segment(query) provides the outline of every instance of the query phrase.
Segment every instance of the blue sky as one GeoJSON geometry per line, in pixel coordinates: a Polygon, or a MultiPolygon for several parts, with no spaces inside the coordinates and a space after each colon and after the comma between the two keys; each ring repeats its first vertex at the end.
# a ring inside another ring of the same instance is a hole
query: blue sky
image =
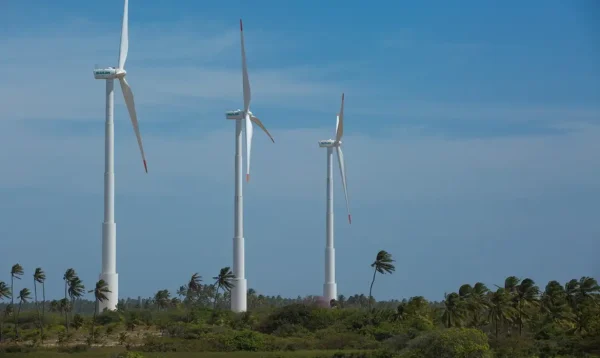
{"type": "MultiPolygon", "coordinates": [[[[316,141],[332,137],[341,93],[346,92],[345,152],[353,225],[347,225],[339,175],[335,172],[337,280],[339,294],[367,293],[372,272],[369,266],[380,248],[391,252],[396,260],[396,274],[379,279],[373,294],[382,299],[421,295],[438,300],[464,283],[501,284],[506,276],[531,277],[543,286],[550,279],[566,280],[586,275],[600,278],[598,203],[600,199],[600,6],[594,1],[463,1],[461,8],[440,0],[406,4],[391,1],[368,5],[360,1],[328,2],[229,1],[220,5],[187,1],[131,0],[128,80],[135,94],[150,173],[145,175],[120,91],[116,89],[116,216],[121,296],[148,296],[163,288],[174,290],[196,271],[208,279],[231,262],[233,226],[233,123],[224,119],[224,111],[242,107],[238,20],[244,18],[248,62],[253,94],[252,109],[276,138],[273,145],[263,133],[254,132],[251,183],[245,186],[246,273],[249,286],[267,294],[292,296],[321,293],[323,282],[326,156],[316,141]]],[[[3,1],[0,14],[0,142],[5,147],[0,158],[0,235],[2,242],[1,280],[7,281],[11,264],[20,262],[29,276],[37,265],[48,271],[49,295],[60,295],[62,272],[72,266],[90,287],[100,272],[103,173],[104,83],[93,79],[93,66],[117,64],[122,0],[107,0],[104,8],[91,2],[3,1]]]]}

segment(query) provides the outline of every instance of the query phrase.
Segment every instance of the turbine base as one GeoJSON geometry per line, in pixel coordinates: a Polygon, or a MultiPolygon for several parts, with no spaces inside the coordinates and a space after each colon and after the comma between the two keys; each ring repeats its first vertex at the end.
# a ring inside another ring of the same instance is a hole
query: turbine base
{"type": "Polygon", "coordinates": [[[247,279],[239,279],[235,278],[232,282],[234,286],[231,291],[231,310],[236,313],[243,312],[247,311],[247,279]]]}
{"type": "Polygon", "coordinates": [[[111,310],[116,310],[118,301],[118,273],[102,273],[99,278],[103,280],[108,283],[108,288],[111,292],[106,293],[107,300],[103,301],[104,302],[99,302],[99,313],[103,312],[104,309],[111,310]]]}
{"type": "Polygon", "coordinates": [[[325,283],[323,286],[323,294],[324,298],[328,304],[332,299],[338,300],[337,299],[337,284],[334,282],[330,283],[325,283]]]}

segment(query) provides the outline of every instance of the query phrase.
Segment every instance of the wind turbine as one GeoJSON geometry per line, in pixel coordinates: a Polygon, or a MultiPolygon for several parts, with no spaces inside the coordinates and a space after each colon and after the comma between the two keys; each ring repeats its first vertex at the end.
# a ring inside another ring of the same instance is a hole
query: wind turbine
{"type": "Polygon", "coordinates": [[[226,111],[226,119],[236,121],[235,134],[235,184],[234,217],[233,261],[234,286],[231,292],[231,310],[235,312],[245,312],[247,309],[247,281],[245,277],[245,254],[243,228],[243,206],[242,183],[242,122],[244,120],[246,149],[246,180],[250,181],[250,167],[251,145],[253,133],[253,123],[257,124],[269,137],[274,142],[273,138],[258,118],[254,116],[250,109],[251,93],[246,61],[242,20],[240,19],[241,50],[242,64],[243,90],[244,110],[226,111]]]}
{"type": "Polygon", "coordinates": [[[130,87],[125,78],[126,74],[125,67],[128,51],[128,0],[124,0],[124,11],[123,16],[119,59],[117,68],[111,67],[103,69],[94,69],[94,79],[106,80],[106,112],[105,135],[105,163],[104,186],[104,220],[102,230],[102,271],[99,278],[107,282],[110,291],[107,295],[108,299],[100,303],[99,310],[106,308],[115,311],[118,300],[118,275],[116,271],[116,225],[114,219],[114,128],[113,124],[114,104],[114,79],[118,79],[120,83],[126,104],[141,153],[145,170],[147,174],[147,166],[137,119],[133,94],[130,87]]]}
{"type": "Polygon", "coordinates": [[[344,108],[344,94],[342,94],[341,105],[340,111],[337,117],[336,130],[336,139],[323,140],[319,141],[319,147],[323,147],[327,148],[327,188],[326,195],[327,199],[326,203],[326,237],[325,260],[325,282],[323,288],[323,295],[328,303],[333,299],[337,299],[337,285],[335,279],[335,260],[334,237],[333,193],[333,149],[336,149],[344,192],[349,223],[351,224],[351,216],[349,208],[346,180],[345,164],[343,154],[341,147],[344,127],[343,128],[344,108]]]}

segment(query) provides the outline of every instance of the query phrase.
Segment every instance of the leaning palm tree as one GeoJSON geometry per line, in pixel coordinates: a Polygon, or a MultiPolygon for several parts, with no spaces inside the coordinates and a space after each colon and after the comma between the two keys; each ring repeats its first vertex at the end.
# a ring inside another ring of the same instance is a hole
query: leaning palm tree
{"type": "Polygon", "coordinates": [[[369,295],[369,307],[371,307],[371,303],[373,299],[372,294],[372,289],[375,281],[377,271],[382,274],[388,273],[392,274],[395,270],[395,266],[392,263],[396,260],[393,260],[391,254],[384,250],[382,250],[377,253],[376,259],[371,265],[374,269],[372,281],[370,286],[369,295]]]}
{"type": "Polygon", "coordinates": [[[489,307],[489,303],[487,295],[489,291],[486,285],[478,281],[473,287],[471,291],[467,300],[467,308],[471,311],[472,317],[471,326],[478,328],[484,323],[482,317],[482,313],[484,313],[485,309],[489,307]]]}
{"type": "Polygon", "coordinates": [[[230,268],[231,267],[223,267],[220,271],[218,276],[212,277],[215,281],[214,286],[216,289],[214,299],[214,305],[213,309],[216,309],[217,304],[218,292],[221,287],[227,292],[231,291],[234,286],[232,282],[235,277],[230,268]]]}
{"type": "Polygon", "coordinates": [[[514,314],[514,310],[511,304],[510,296],[509,295],[504,288],[499,288],[494,292],[489,292],[489,305],[488,318],[495,328],[495,337],[498,338],[499,326],[499,322],[506,322],[510,323],[514,314]]]}
{"type": "Polygon", "coordinates": [[[43,337],[44,333],[44,327],[43,327],[45,308],[45,288],[44,284],[46,277],[44,271],[38,267],[35,271],[33,275],[34,283],[34,293],[35,305],[38,317],[38,320],[40,328],[40,335],[43,337]],[[37,292],[37,285],[38,283],[42,285],[42,293],[43,297],[42,304],[42,312],[40,315],[40,309],[38,305],[37,292]]]}
{"type": "MultiPolygon", "coordinates": [[[[70,268],[65,271],[65,274],[63,275],[64,285],[64,301],[65,299],[68,303],[68,290],[70,282],[74,279],[77,275],[74,269],[70,268]]],[[[69,330],[69,305],[63,303],[62,306],[65,310],[64,312],[65,314],[65,327],[68,334],[69,330]]]]}
{"type": "Polygon", "coordinates": [[[523,317],[527,318],[527,315],[524,311],[524,307],[535,305],[539,302],[539,295],[540,291],[538,287],[533,280],[529,278],[524,278],[521,282],[516,288],[514,300],[515,300],[517,307],[518,316],[519,332],[519,336],[523,335],[522,334],[523,322],[523,317]]]}
{"type": "Polygon", "coordinates": [[[1,281],[0,282],[0,300],[2,300],[5,298],[9,298],[11,295],[11,289],[7,286],[5,282],[1,281]]]}
{"type": "Polygon", "coordinates": [[[23,267],[19,264],[18,263],[14,265],[13,265],[11,269],[11,305],[15,306],[14,305],[14,280],[15,278],[21,280],[20,275],[21,277],[24,273],[23,267]]]}
{"type": "Polygon", "coordinates": [[[170,292],[166,289],[162,290],[159,290],[154,296],[153,300],[157,307],[159,311],[168,307],[171,301],[170,292]]]}
{"type": "Polygon", "coordinates": [[[101,279],[96,284],[95,289],[87,291],[94,294],[95,302],[95,309],[94,311],[91,332],[92,339],[91,342],[94,342],[95,336],[95,327],[96,317],[99,310],[99,303],[104,301],[108,299],[106,294],[112,292],[109,290],[107,282],[101,279]]]}
{"type": "Polygon", "coordinates": [[[13,306],[12,304],[9,304],[5,307],[2,320],[0,320],[0,342],[2,342],[3,336],[2,337],[3,327],[3,323],[14,313],[13,306]]]}
{"type": "Polygon", "coordinates": [[[557,281],[550,281],[546,286],[544,291],[541,296],[541,310],[545,315],[547,322],[558,323],[565,323],[571,321],[573,318],[569,305],[567,301],[567,296],[564,287],[557,281]]]}
{"type": "Polygon", "coordinates": [[[23,288],[20,292],[18,297],[19,299],[19,304],[18,308],[17,313],[15,316],[15,336],[17,337],[19,336],[18,329],[18,318],[21,311],[21,308],[23,303],[27,303],[31,298],[31,293],[29,289],[25,288],[23,288]]]}
{"type": "MultiPolygon", "coordinates": [[[[6,298],[7,299],[12,296],[10,288],[7,286],[5,282],[1,281],[0,282],[0,301],[1,301],[6,298]]],[[[3,324],[5,317],[0,317],[0,343],[2,342],[2,338],[3,324]]]]}
{"type": "Polygon", "coordinates": [[[587,320],[583,312],[586,304],[591,302],[597,304],[598,304],[598,294],[600,291],[600,287],[594,278],[583,276],[579,281],[575,279],[570,280],[565,286],[565,290],[567,295],[567,299],[571,308],[575,314],[575,322],[576,326],[575,331],[580,332],[585,329],[587,320]]]}
{"type": "Polygon", "coordinates": [[[455,327],[460,327],[464,318],[463,301],[462,303],[459,294],[453,292],[449,294],[445,294],[444,307],[442,318],[445,326],[448,328],[455,327]]]}
{"type": "Polygon", "coordinates": [[[68,294],[71,300],[71,316],[73,313],[76,299],[80,299],[85,293],[85,287],[82,281],[78,276],[74,276],[69,283],[68,294]]]}

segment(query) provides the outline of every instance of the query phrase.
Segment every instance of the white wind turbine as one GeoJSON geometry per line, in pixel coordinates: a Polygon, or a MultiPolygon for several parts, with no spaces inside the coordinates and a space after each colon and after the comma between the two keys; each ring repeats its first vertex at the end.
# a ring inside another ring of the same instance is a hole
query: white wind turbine
{"type": "Polygon", "coordinates": [[[118,275],[116,271],[116,225],[114,219],[114,129],[113,124],[114,102],[114,79],[118,79],[120,83],[126,104],[137,139],[146,173],[147,173],[147,166],[138,124],[133,95],[130,87],[125,78],[126,72],[124,68],[128,51],[128,0],[124,0],[122,28],[118,68],[110,67],[103,69],[94,69],[94,79],[106,80],[106,112],[105,135],[105,163],[104,186],[104,219],[102,231],[102,271],[99,278],[107,282],[110,291],[107,295],[108,299],[100,303],[99,310],[101,311],[105,308],[112,310],[116,309],[118,298],[118,275]]]}
{"type": "Polygon", "coordinates": [[[244,109],[226,112],[226,119],[236,121],[235,140],[235,186],[234,219],[233,258],[233,262],[234,286],[231,292],[231,310],[235,312],[243,312],[247,310],[247,281],[245,277],[245,254],[243,228],[243,206],[242,183],[242,121],[244,121],[246,146],[246,180],[249,181],[250,177],[250,166],[251,144],[253,133],[253,123],[257,124],[269,137],[274,142],[273,138],[258,118],[254,116],[250,110],[251,92],[247,69],[244,41],[242,20],[240,18],[241,49],[242,65],[244,109]]]}
{"type": "Polygon", "coordinates": [[[319,146],[327,148],[327,188],[326,195],[327,199],[326,210],[326,237],[325,260],[325,282],[323,288],[323,295],[328,303],[333,299],[337,299],[337,285],[335,279],[335,260],[334,237],[333,193],[333,147],[337,152],[338,160],[344,192],[349,222],[351,225],[351,216],[349,208],[346,180],[345,164],[341,145],[341,140],[343,135],[344,99],[344,94],[342,94],[341,106],[340,111],[337,117],[336,130],[336,139],[323,140],[319,141],[319,146]]]}

